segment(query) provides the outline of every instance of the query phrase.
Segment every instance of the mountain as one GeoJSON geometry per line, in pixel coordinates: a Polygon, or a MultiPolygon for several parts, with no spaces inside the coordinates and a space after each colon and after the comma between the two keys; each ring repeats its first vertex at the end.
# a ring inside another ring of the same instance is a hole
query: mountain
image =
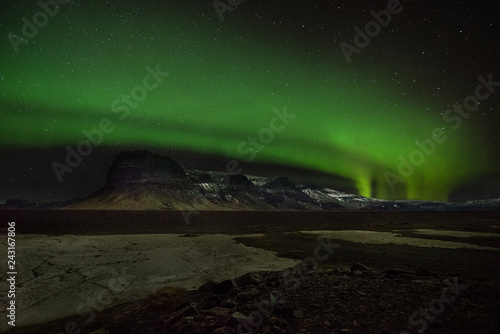
{"type": "Polygon", "coordinates": [[[314,186],[296,185],[286,177],[268,177],[195,170],[185,170],[175,161],[168,157],[156,155],[147,151],[127,151],[117,155],[108,172],[105,186],[85,199],[53,203],[42,203],[23,201],[9,201],[0,207],[4,209],[27,209],[48,208],[104,210],[262,210],[418,210],[469,210],[500,209],[500,199],[450,203],[406,200],[394,201],[371,199],[326,188],[320,189],[314,186]]]}
{"type": "Polygon", "coordinates": [[[105,186],[101,189],[84,200],[65,207],[69,209],[121,209],[194,210],[305,210],[342,209],[343,207],[334,201],[324,201],[324,209],[321,203],[307,195],[303,187],[298,187],[285,177],[279,177],[271,178],[194,170],[185,171],[177,162],[167,157],[156,155],[146,151],[121,152],[115,159],[109,170],[105,186]]]}

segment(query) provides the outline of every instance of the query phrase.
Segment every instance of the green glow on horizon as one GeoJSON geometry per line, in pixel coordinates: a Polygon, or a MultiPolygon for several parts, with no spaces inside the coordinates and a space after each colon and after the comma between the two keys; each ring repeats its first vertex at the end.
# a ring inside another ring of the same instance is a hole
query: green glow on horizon
{"type": "MultiPolygon", "coordinates": [[[[445,200],[454,186],[480,173],[487,162],[475,155],[475,148],[482,144],[479,137],[465,126],[455,132],[441,119],[439,106],[429,113],[424,102],[409,103],[403,96],[396,97],[388,75],[375,69],[347,66],[341,54],[325,55],[321,66],[317,66],[317,59],[303,57],[292,49],[267,47],[265,41],[245,30],[245,39],[239,39],[235,29],[245,29],[216,21],[207,24],[200,20],[162,19],[155,17],[124,27],[104,19],[75,29],[68,29],[67,21],[85,17],[88,13],[68,5],[60,9],[71,18],[65,20],[57,16],[26,45],[22,44],[17,55],[2,53],[0,69],[7,92],[0,99],[4,111],[0,115],[0,146],[5,147],[61,147],[61,162],[66,144],[73,147],[83,139],[82,130],[92,130],[103,117],[111,118],[116,129],[105,136],[102,145],[123,146],[139,144],[154,147],[171,147],[212,154],[225,155],[241,161],[247,158],[238,152],[238,145],[268,126],[275,109],[286,108],[296,116],[265,148],[257,153],[255,161],[309,168],[354,179],[361,195],[385,198],[405,197],[412,199],[445,200]],[[437,147],[434,153],[406,179],[406,193],[392,193],[383,177],[386,170],[397,174],[399,154],[406,157],[417,148],[414,141],[431,138],[433,128],[446,128],[448,140],[437,147]],[[141,83],[146,73],[146,65],[154,68],[158,64],[170,74],[122,121],[111,109],[112,102],[141,83]],[[107,33],[83,34],[82,29],[92,31],[94,27],[107,33]],[[377,84],[369,83],[376,78],[377,84]]],[[[7,26],[20,28],[20,19],[7,26]]],[[[3,44],[11,50],[10,43],[4,37],[3,44]]]]}

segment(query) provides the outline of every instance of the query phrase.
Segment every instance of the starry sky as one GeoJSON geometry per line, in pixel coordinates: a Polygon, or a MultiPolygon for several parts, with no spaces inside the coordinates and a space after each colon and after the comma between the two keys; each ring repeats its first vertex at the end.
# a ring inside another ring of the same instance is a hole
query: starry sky
{"type": "Polygon", "coordinates": [[[11,198],[57,200],[86,196],[104,185],[107,170],[117,152],[142,148],[174,158],[185,168],[225,171],[228,161],[236,160],[243,174],[288,175],[294,182],[313,183],[376,198],[435,200],[479,199],[500,196],[500,159],[498,154],[500,115],[500,61],[499,21],[494,1],[447,1],[429,2],[409,1],[305,1],[285,3],[278,1],[124,1],[42,0],[41,4],[36,1],[2,1],[0,53],[0,201],[11,198]],[[70,150],[74,156],[66,161],[70,150]]]}

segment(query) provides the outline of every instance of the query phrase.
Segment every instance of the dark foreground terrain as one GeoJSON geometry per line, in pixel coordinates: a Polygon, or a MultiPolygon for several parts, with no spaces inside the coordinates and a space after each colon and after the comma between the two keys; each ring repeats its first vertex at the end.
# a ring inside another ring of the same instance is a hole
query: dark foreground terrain
{"type": "MultiPolygon", "coordinates": [[[[11,329],[7,333],[60,333],[66,327],[66,333],[198,333],[489,333],[500,333],[500,250],[485,249],[420,247],[388,243],[378,244],[333,239],[299,231],[332,230],[352,230],[385,232],[398,231],[400,237],[417,237],[414,230],[423,229],[493,233],[500,233],[500,211],[450,212],[204,212],[190,214],[188,223],[180,212],[168,211],[62,211],[0,211],[1,220],[16,221],[17,233],[58,234],[110,234],[180,233],[188,237],[212,233],[244,235],[236,240],[246,245],[278,252],[278,256],[296,259],[303,262],[292,268],[279,272],[257,272],[220,282],[208,282],[194,292],[167,286],[147,299],[119,305],[96,313],[93,320],[77,315],[42,325],[11,329]]],[[[500,239],[497,235],[461,237],[445,235],[418,235],[420,239],[451,241],[500,249],[500,239]]]]}

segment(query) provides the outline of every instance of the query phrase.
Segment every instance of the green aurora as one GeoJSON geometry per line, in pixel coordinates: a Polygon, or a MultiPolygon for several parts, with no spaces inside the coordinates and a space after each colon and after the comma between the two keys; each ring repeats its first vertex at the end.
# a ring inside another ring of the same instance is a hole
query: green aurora
{"type": "MultiPolygon", "coordinates": [[[[305,168],[338,175],[355,180],[360,194],[368,197],[446,200],[450,191],[466,180],[488,172],[488,153],[480,155],[475,148],[484,146],[482,137],[465,121],[456,132],[443,119],[441,101],[411,101],[401,94],[384,68],[360,60],[354,65],[347,64],[335,44],[330,54],[310,54],[299,42],[280,42],[259,29],[248,29],[239,21],[219,21],[216,14],[194,6],[190,11],[168,13],[174,7],[139,8],[132,13],[124,8],[68,4],[60,6],[60,12],[26,44],[19,44],[19,52],[15,53],[8,38],[3,37],[0,70],[3,89],[0,118],[0,146],[15,148],[61,148],[61,160],[63,164],[67,145],[74,147],[85,138],[81,131],[95,129],[103,118],[110,118],[114,129],[103,135],[102,146],[125,147],[139,144],[154,148],[169,147],[245,161],[251,154],[243,154],[237,147],[269,126],[276,112],[286,110],[295,116],[270,142],[254,152],[256,162],[305,168]],[[423,162],[392,190],[387,181],[387,171],[399,176],[400,156],[407,157],[418,148],[416,141],[432,139],[435,128],[443,129],[447,137],[423,162]],[[132,107],[116,100],[130,95],[135,86],[142,85],[149,68],[158,67],[169,74],[155,88],[147,92],[147,97],[132,107]],[[202,14],[213,17],[208,22],[202,14]]],[[[33,13],[40,9],[34,3],[30,6],[18,6],[1,29],[4,37],[9,31],[21,35],[22,13],[33,13]]],[[[474,92],[476,78],[471,78],[470,91],[474,92]]]]}

